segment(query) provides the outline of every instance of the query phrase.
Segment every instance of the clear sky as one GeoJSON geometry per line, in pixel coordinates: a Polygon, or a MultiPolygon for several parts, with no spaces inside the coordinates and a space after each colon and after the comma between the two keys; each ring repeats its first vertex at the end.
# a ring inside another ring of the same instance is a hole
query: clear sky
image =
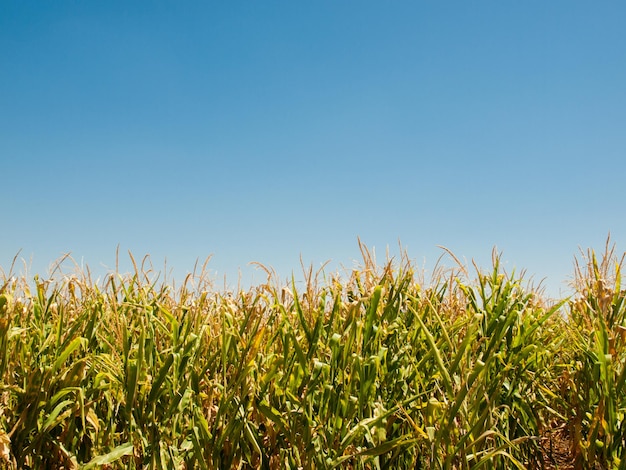
{"type": "Polygon", "coordinates": [[[176,280],[192,269],[196,260],[214,255],[208,266],[213,276],[235,286],[240,269],[245,282],[262,282],[266,277],[248,263],[254,260],[274,267],[283,279],[300,272],[300,259],[317,267],[330,260],[328,272],[359,259],[358,237],[383,260],[386,249],[397,254],[399,240],[416,264],[432,270],[445,245],[459,257],[489,267],[492,248],[497,247],[507,270],[525,270],[555,295],[567,289],[579,247],[602,250],[609,231],[618,251],[626,249],[626,1],[369,1],[365,0],[269,1],[62,1],[0,2],[0,170],[2,210],[0,221],[0,265],[6,270],[18,250],[32,273],[46,273],[50,263],[66,252],[98,274],[113,268],[118,245],[123,269],[128,268],[128,249],[138,258],[148,253],[159,270],[165,260],[176,280]]]}

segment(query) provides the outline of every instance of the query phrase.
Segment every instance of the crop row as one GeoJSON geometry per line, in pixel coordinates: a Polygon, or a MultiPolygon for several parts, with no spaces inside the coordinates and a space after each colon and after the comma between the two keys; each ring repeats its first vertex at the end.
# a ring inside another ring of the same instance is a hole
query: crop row
{"type": "Polygon", "coordinates": [[[343,279],[307,272],[305,288],[281,285],[270,274],[266,283],[235,293],[214,291],[204,276],[190,276],[179,289],[157,282],[151,271],[138,268],[130,275],[113,274],[98,285],[85,274],[30,280],[4,275],[0,279],[0,468],[103,469],[323,468],[374,469],[390,468],[470,469],[475,468],[626,468],[626,389],[626,291],[621,289],[621,262],[609,248],[600,259],[590,250],[576,270],[576,295],[557,302],[547,300],[519,276],[505,274],[496,254],[491,269],[470,274],[465,267],[442,272],[427,286],[407,259],[378,266],[363,246],[364,264],[343,279]]]}

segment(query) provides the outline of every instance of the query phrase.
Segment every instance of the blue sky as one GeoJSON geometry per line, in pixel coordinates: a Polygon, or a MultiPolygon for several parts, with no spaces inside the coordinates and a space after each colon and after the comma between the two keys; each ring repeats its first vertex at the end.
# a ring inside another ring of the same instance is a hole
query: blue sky
{"type": "Polygon", "coordinates": [[[3,211],[0,227],[0,265],[6,270],[19,250],[31,273],[46,273],[49,264],[67,252],[98,275],[114,267],[118,245],[122,270],[128,268],[128,249],[138,258],[150,253],[155,268],[162,269],[164,260],[177,280],[211,254],[210,273],[234,286],[241,270],[244,282],[262,282],[265,275],[247,263],[256,261],[273,266],[282,279],[300,271],[300,259],[317,267],[329,260],[329,272],[359,260],[358,237],[383,260],[386,249],[397,255],[399,240],[417,265],[432,269],[445,246],[462,258],[488,268],[493,246],[497,247],[507,270],[523,269],[554,296],[567,289],[579,247],[602,250],[609,231],[618,251],[626,248],[625,196],[626,150],[626,3],[573,1],[322,1],[285,1],[183,2],[1,2],[0,7],[0,153],[3,211]]]}

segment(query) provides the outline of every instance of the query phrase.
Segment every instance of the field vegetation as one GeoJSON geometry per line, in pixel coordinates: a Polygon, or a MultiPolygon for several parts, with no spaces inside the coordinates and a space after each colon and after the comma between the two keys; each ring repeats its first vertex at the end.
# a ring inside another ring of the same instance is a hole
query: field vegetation
{"type": "Polygon", "coordinates": [[[489,269],[462,266],[437,272],[427,283],[406,257],[379,265],[364,245],[362,266],[341,277],[306,270],[304,287],[281,283],[269,269],[266,283],[232,293],[214,289],[204,270],[187,278],[179,287],[160,281],[146,258],[129,274],[113,273],[102,282],[92,282],[88,271],[65,274],[58,270],[48,278],[12,276],[12,268],[0,275],[0,469],[213,469],[246,468],[359,469],[589,468],[626,470],[626,291],[621,288],[621,259],[609,244],[601,257],[590,250],[579,257],[574,271],[576,295],[554,302],[520,275],[503,272],[497,252],[489,269]]]}

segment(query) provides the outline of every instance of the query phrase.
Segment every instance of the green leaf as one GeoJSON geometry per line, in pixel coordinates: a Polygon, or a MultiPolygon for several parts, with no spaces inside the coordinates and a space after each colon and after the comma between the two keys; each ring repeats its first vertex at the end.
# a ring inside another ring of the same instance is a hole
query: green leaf
{"type": "Polygon", "coordinates": [[[61,419],[57,419],[63,410],[69,405],[74,404],[74,400],[65,400],[58,404],[53,410],[44,423],[43,428],[43,432],[48,432],[64,420],[63,416],[61,419]]]}
{"type": "Polygon", "coordinates": [[[53,375],[57,371],[74,351],[82,345],[86,348],[87,342],[86,338],[78,337],[69,343],[61,353],[55,362],[53,369],[53,375]]]}
{"type": "Polygon", "coordinates": [[[128,442],[119,446],[115,448],[110,452],[104,455],[98,456],[94,458],[82,467],[81,470],[89,470],[94,469],[99,466],[106,465],[114,462],[127,455],[131,455],[133,452],[133,447],[132,443],[128,442]]]}
{"type": "Polygon", "coordinates": [[[148,402],[152,402],[160,395],[161,391],[161,386],[164,381],[169,370],[174,360],[174,354],[170,353],[167,358],[165,362],[159,371],[157,377],[153,383],[148,399],[148,402]]]}

